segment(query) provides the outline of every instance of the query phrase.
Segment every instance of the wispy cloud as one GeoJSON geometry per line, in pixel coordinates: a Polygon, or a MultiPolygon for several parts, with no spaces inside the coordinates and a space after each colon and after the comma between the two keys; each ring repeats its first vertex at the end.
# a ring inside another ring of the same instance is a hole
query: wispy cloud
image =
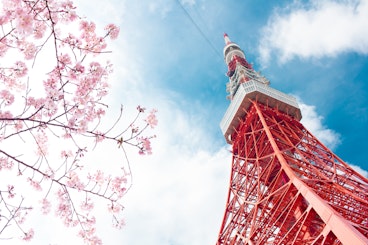
{"type": "Polygon", "coordinates": [[[171,1],[163,0],[159,0],[157,1],[153,1],[148,5],[149,7],[149,11],[153,13],[159,13],[159,14],[162,18],[166,17],[166,16],[172,9],[172,3],[171,1]]]}
{"type": "Polygon", "coordinates": [[[331,149],[335,149],[341,142],[340,135],[336,132],[324,125],[323,120],[324,118],[316,112],[316,107],[314,106],[305,104],[299,100],[299,106],[302,112],[303,117],[301,121],[306,128],[316,137],[324,144],[331,149]]]}
{"type": "Polygon", "coordinates": [[[358,172],[366,178],[368,178],[368,171],[367,171],[356,165],[350,164],[350,165],[354,170],[358,172]]]}
{"type": "Polygon", "coordinates": [[[192,6],[196,4],[196,0],[179,0],[183,5],[187,5],[192,6]]]}
{"type": "Polygon", "coordinates": [[[266,64],[273,53],[279,55],[280,62],[285,62],[295,57],[308,58],[313,57],[334,56],[343,52],[351,51],[364,54],[368,54],[368,1],[364,0],[356,1],[358,0],[338,1],[326,0],[322,1],[314,0],[309,5],[303,5],[298,2],[284,8],[275,10],[274,14],[269,19],[268,23],[261,32],[262,36],[259,48],[262,63],[266,64]]]}
{"type": "Polygon", "coordinates": [[[180,148],[166,145],[166,156],[158,156],[148,164],[136,165],[134,169],[136,184],[127,197],[127,225],[123,233],[123,241],[127,244],[214,244],[220,226],[225,206],[229,172],[231,160],[229,152],[223,149],[215,153],[204,151],[197,151],[190,153],[186,151],[182,152],[180,148]],[[142,227],[146,227],[147,232],[142,236],[142,227]]]}

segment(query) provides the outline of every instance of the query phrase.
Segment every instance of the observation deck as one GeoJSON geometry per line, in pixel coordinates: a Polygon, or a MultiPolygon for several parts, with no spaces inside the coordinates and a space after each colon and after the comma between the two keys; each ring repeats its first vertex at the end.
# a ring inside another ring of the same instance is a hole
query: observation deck
{"type": "Polygon", "coordinates": [[[262,83],[256,80],[252,79],[244,83],[239,84],[234,96],[222,120],[221,119],[220,127],[225,138],[227,143],[231,144],[232,142],[231,136],[238,127],[241,120],[242,120],[252,103],[251,101],[257,101],[257,102],[268,106],[268,107],[276,109],[281,112],[285,113],[290,116],[299,121],[301,120],[302,116],[299,107],[295,98],[270,87],[268,84],[262,83]]]}

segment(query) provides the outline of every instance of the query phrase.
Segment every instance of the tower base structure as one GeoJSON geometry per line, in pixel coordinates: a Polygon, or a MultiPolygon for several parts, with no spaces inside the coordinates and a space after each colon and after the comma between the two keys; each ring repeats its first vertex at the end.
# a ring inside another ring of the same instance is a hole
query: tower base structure
{"type": "MultiPolygon", "coordinates": [[[[240,117],[235,117],[237,124],[228,121],[227,126],[234,125],[230,131],[225,127],[224,133],[230,134],[228,141],[232,143],[232,153],[231,178],[224,217],[216,245],[255,244],[336,244],[359,245],[368,244],[368,181],[339,158],[326,147],[306,129],[297,119],[297,114],[288,114],[276,107],[261,103],[256,99],[246,98],[246,93],[241,100],[249,104],[240,117]]],[[[232,114],[237,115],[238,108],[232,114]]]]}

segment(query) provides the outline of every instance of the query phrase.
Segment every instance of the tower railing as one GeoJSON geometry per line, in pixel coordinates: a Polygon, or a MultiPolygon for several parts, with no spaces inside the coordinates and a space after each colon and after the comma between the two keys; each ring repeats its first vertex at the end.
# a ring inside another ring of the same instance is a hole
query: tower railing
{"type": "Polygon", "coordinates": [[[226,139],[229,144],[231,143],[231,135],[236,129],[239,124],[239,120],[244,117],[245,114],[251,103],[250,99],[251,100],[255,100],[271,108],[277,108],[278,110],[287,114],[298,120],[302,119],[301,118],[301,113],[295,98],[291,96],[272,88],[266,84],[260,82],[252,79],[247,82],[240,84],[233,99],[232,100],[220,124],[220,127],[226,139]]]}

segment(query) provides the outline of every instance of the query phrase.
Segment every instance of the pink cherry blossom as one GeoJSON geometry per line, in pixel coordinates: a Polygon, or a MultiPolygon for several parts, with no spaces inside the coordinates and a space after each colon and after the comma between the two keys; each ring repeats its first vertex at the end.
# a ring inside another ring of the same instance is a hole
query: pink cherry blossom
{"type": "Polygon", "coordinates": [[[124,177],[115,177],[112,181],[112,190],[119,196],[117,197],[121,197],[125,194],[126,188],[125,186],[127,182],[127,179],[124,177]]]}
{"type": "Polygon", "coordinates": [[[86,21],[81,21],[80,24],[80,28],[83,32],[90,33],[94,32],[96,28],[96,27],[95,23],[86,21]]]}
{"type": "Polygon", "coordinates": [[[41,39],[44,35],[47,27],[46,27],[45,23],[41,22],[35,22],[33,30],[33,34],[34,38],[39,39],[41,39]]]}
{"type": "Polygon", "coordinates": [[[4,44],[6,44],[6,38],[2,38],[4,39],[0,42],[0,57],[6,56],[5,55],[8,50],[8,47],[4,44]]]}
{"type": "Polygon", "coordinates": [[[156,112],[158,111],[154,109],[150,111],[150,113],[146,119],[147,120],[145,120],[150,127],[153,128],[156,126],[157,126],[158,121],[156,117],[156,112]]]}
{"type": "Polygon", "coordinates": [[[80,190],[82,190],[84,187],[85,186],[80,179],[79,176],[76,172],[70,172],[67,182],[66,182],[69,187],[74,188],[80,190]]]}
{"type": "Polygon", "coordinates": [[[6,119],[10,119],[14,118],[11,112],[9,111],[1,111],[0,109],[0,118],[6,119]]]}
{"type": "Polygon", "coordinates": [[[20,8],[16,10],[17,20],[17,27],[18,31],[24,34],[29,34],[32,32],[33,22],[33,16],[32,16],[27,12],[24,10],[20,8]]]}
{"type": "Polygon", "coordinates": [[[42,213],[46,215],[46,214],[50,213],[51,209],[51,205],[50,201],[49,201],[45,198],[43,199],[42,199],[40,203],[41,203],[42,207],[41,205],[41,209],[42,213]]]}
{"type": "Polygon", "coordinates": [[[126,225],[125,220],[124,218],[119,219],[121,220],[117,220],[117,218],[113,224],[114,227],[118,229],[120,229],[126,225]]]}
{"type": "Polygon", "coordinates": [[[59,62],[60,60],[60,64],[61,62],[63,66],[68,65],[70,65],[72,63],[70,55],[66,54],[62,54],[64,55],[60,55],[59,62]]]}
{"type": "Polygon", "coordinates": [[[123,206],[119,205],[113,203],[108,205],[108,210],[113,213],[117,213],[121,212],[122,208],[122,207],[123,206]]]}
{"type": "Polygon", "coordinates": [[[1,90],[0,93],[0,97],[5,103],[5,105],[10,105],[14,102],[14,98],[13,94],[12,94],[7,90],[1,90]]]}
{"type": "Polygon", "coordinates": [[[105,29],[106,31],[107,29],[108,34],[110,37],[110,38],[114,40],[115,39],[118,37],[120,29],[119,31],[119,29],[116,25],[112,24],[110,24],[106,26],[105,29]]]}
{"type": "Polygon", "coordinates": [[[75,156],[74,155],[72,151],[70,150],[62,150],[61,153],[61,157],[63,158],[67,158],[75,156]]]}
{"type": "Polygon", "coordinates": [[[151,143],[149,138],[144,138],[142,137],[137,139],[140,141],[141,147],[139,153],[140,154],[142,155],[147,154],[152,154],[152,152],[151,143]]]}
{"type": "MultiPolygon", "coordinates": [[[[15,217],[17,221],[18,225],[21,224],[23,224],[25,221],[28,214],[29,214],[27,210],[17,210],[15,213],[15,217]]],[[[28,208],[28,210],[30,210],[33,208],[28,208]]]]}
{"type": "Polygon", "coordinates": [[[22,61],[17,61],[14,66],[14,69],[13,67],[16,77],[21,78],[19,77],[23,77],[27,74],[28,70],[26,64],[22,61]]]}
{"type": "Polygon", "coordinates": [[[105,180],[104,173],[100,170],[98,170],[94,176],[94,181],[100,186],[102,186],[104,183],[106,179],[105,180]]]}
{"type": "MultiPolygon", "coordinates": [[[[123,155],[122,159],[108,159],[115,162],[119,170],[114,177],[104,169],[105,165],[101,164],[101,169],[89,175],[95,163],[93,158],[84,157],[100,145],[111,142],[118,143],[117,151],[130,147],[138,148],[141,154],[152,154],[150,130],[157,126],[156,110],[152,110],[147,117],[142,118],[146,108],[137,105],[137,112],[131,117],[122,110],[117,112],[117,120],[109,125],[102,123],[107,110],[115,107],[108,104],[106,98],[110,88],[109,77],[113,71],[111,63],[103,57],[111,52],[107,48],[110,41],[117,38],[120,30],[115,24],[109,24],[103,30],[93,22],[78,16],[74,4],[69,0],[43,0],[35,1],[13,0],[3,0],[1,5],[0,24],[2,31],[0,35],[0,56],[3,61],[0,65],[0,141],[5,146],[0,149],[0,171],[13,170],[17,178],[23,178],[31,188],[30,193],[22,192],[24,188],[17,188],[17,179],[9,183],[5,183],[4,195],[0,195],[0,210],[8,210],[9,214],[3,211],[1,220],[9,222],[2,231],[12,226],[22,240],[29,241],[35,236],[33,229],[26,229],[25,225],[33,222],[25,222],[27,215],[32,209],[30,205],[35,204],[45,216],[55,214],[66,227],[79,227],[81,237],[88,244],[102,244],[96,230],[98,221],[94,216],[94,203],[104,202],[108,205],[114,228],[121,228],[125,223],[121,217],[124,209],[123,198],[130,187],[130,172],[128,155],[123,155]],[[32,191],[38,191],[44,198],[33,204],[32,191]]],[[[0,232],[0,241],[4,233],[0,232]]]]}
{"type": "Polygon", "coordinates": [[[13,161],[8,158],[4,157],[0,157],[0,172],[3,169],[10,170],[12,169],[14,164],[13,161]]]}
{"type": "Polygon", "coordinates": [[[41,191],[42,189],[42,188],[39,182],[32,179],[33,178],[28,178],[28,181],[33,188],[38,191],[41,191]]]}
{"type": "Polygon", "coordinates": [[[41,130],[41,131],[34,135],[34,138],[36,142],[37,148],[36,154],[40,156],[46,156],[48,153],[48,147],[47,143],[48,141],[48,137],[45,131],[41,130]]]}
{"type": "Polygon", "coordinates": [[[23,44],[23,51],[22,49],[25,59],[28,60],[33,59],[35,55],[35,54],[37,51],[37,46],[36,48],[35,44],[28,42],[27,42],[23,44]]]}
{"type": "Polygon", "coordinates": [[[33,238],[34,234],[34,230],[32,229],[31,228],[28,232],[24,233],[24,235],[23,240],[25,241],[29,241],[33,238]]]}
{"type": "Polygon", "coordinates": [[[17,132],[18,132],[23,129],[23,122],[19,120],[15,122],[14,127],[17,132]]]}
{"type": "Polygon", "coordinates": [[[62,8],[64,11],[62,13],[62,20],[67,23],[70,22],[71,22],[77,19],[77,15],[75,11],[76,7],[74,7],[73,3],[74,2],[66,0],[68,1],[65,1],[60,4],[62,8]]]}
{"type": "MultiPolygon", "coordinates": [[[[87,198],[87,200],[84,200],[81,204],[81,209],[85,211],[91,211],[94,207],[94,205],[90,198],[87,198]]],[[[95,219],[94,222],[92,223],[95,223],[95,219]]]]}

